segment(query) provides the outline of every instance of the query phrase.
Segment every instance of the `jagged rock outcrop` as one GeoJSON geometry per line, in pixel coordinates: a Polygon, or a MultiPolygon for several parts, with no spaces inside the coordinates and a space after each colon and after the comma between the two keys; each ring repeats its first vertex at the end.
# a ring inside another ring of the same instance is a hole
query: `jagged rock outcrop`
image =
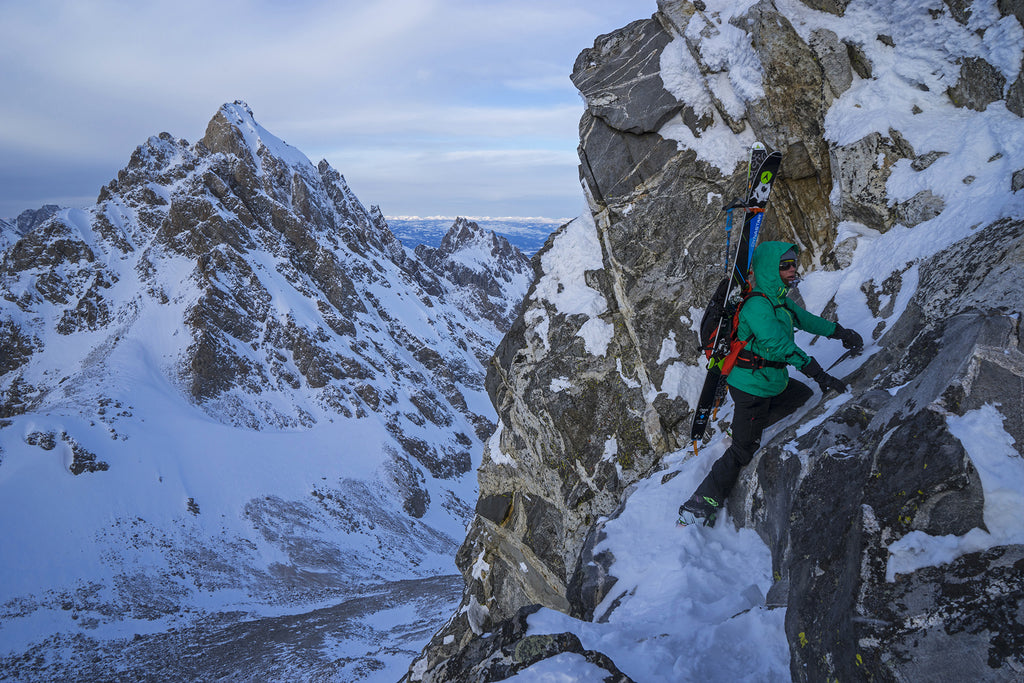
{"type": "MultiPolygon", "coordinates": [[[[19,214],[8,226],[14,235],[24,235],[30,232],[40,225],[60,210],[60,206],[52,204],[48,204],[36,209],[28,209],[19,214]]],[[[7,223],[5,220],[0,222],[7,223]]]]}
{"type": "MultiPolygon", "coordinates": [[[[1024,372],[1020,347],[1021,235],[1020,172],[1001,150],[969,171],[949,163],[972,124],[1019,127],[1019,54],[1007,56],[977,38],[982,34],[1024,36],[1011,2],[974,13],[964,2],[914,11],[914,32],[898,33],[891,3],[860,1],[783,3],[734,4],[662,0],[655,15],[600,38],[576,60],[572,78],[587,102],[580,124],[580,173],[592,213],[562,227],[533,259],[538,277],[489,368],[487,386],[501,421],[485,452],[475,519],[457,558],[467,585],[462,607],[415,662],[408,680],[439,681],[485,638],[490,648],[513,648],[506,631],[522,607],[535,603],[589,620],[615,580],[614,556],[594,554],[604,519],[615,515],[633,483],[652,475],[665,454],[681,448],[702,371],[697,365],[694,323],[717,280],[724,239],[721,209],[742,192],[745,146],[755,139],[783,152],[781,179],[776,183],[762,238],[797,242],[806,269],[846,268],[872,239],[891,245],[859,289],[877,324],[868,336],[879,350],[854,376],[854,395],[841,409],[812,411],[813,429],[783,431],[764,449],[729,505],[733,520],[756,529],[772,550],[777,582],[768,604],[786,607],[794,680],[1015,679],[1024,664],[1021,617],[1012,607],[1021,597],[1020,545],[998,543],[942,566],[914,569],[894,578],[886,562],[895,544],[914,529],[935,537],[983,530],[983,491],[969,456],[950,430],[950,419],[997,404],[1020,455],[1024,372]],[[938,35],[956,35],[956,42],[936,41],[919,69],[893,68],[894,53],[938,35]],[[968,199],[980,172],[993,187],[968,199]],[[963,229],[968,216],[980,216],[973,236],[963,229]],[[975,203],[990,201],[1004,209],[978,212],[975,203]],[[906,236],[907,258],[890,233],[906,236]],[[884,35],[863,28],[882,24],[894,30],[884,35]],[[972,253],[985,268],[967,263],[972,253]]],[[[817,312],[834,317],[838,293],[817,312]]],[[[486,680],[464,670],[457,680],[486,680]]]]}
{"type": "MultiPolygon", "coordinates": [[[[607,656],[601,653],[585,649],[575,635],[569,632],[552,635],[529,635],[527,622],[529,615],[537,610],[538,606],[523,607],[516,616],[500,624],[493,630],[495,637],[475,640],[467,647],[459,651],[458,655],[447,660],[429,674],[432,680],[454,683],[464,681],[492,680],[498,681],[507,679],[536,663],[558,655],[577,654],[597,669],[590,669],[591,675],[600,675],[603,683],[632,683],[632,679],[621,672],[607,656]]],[[[422,677],[424,672],[414,670],[413,677],[422,677]]]]}
{"type": "Polygon", "coordinates": [[[950,564],[901,573],[890,567],[890,545],[914,531],[948,539],[986,528],[983,517],[984,497],[977,470],[950,425],[959,416],[999,403],[1005,431],[1019,444],[1024,443],[1024,360],[1018,291],[1024,280],[1024,221],[1002,221],[921,263],[920,282],[906,311],[886,336],[885,348],[852,376],[855,397],[817,427],[797,436],[795,427],[780,434],[765,448],[755,469],[729,507],[740,524],[754,526],[773,549],[773,569],[781,578],[774,599],[787,606],[786,628],[792,647],[794,678],[811,681],[833,678],[861,680],[867,672],[885,679],[1010,680],[1018,677],[1024,642],[1016,606],[1024,593],[1024,546],[993,540],[991,549],[968,553],[950,564]]]}
{"type": "Polygon", "coordinates": [[[459,216],[445,235],[437,249],[420,244],[415,249],[416,257],[443,280],[457,285],[451,296],[457,297],[461,291],[464,295],[460,303],[463,309],[494,324],[502,333],[507,332],[518,313],[521,301],[517,298],[508,299],[507,291],[525,292],[534,275],[529,258],[505,239],[492,231],[485,230],[475,223],[459,216]]]}

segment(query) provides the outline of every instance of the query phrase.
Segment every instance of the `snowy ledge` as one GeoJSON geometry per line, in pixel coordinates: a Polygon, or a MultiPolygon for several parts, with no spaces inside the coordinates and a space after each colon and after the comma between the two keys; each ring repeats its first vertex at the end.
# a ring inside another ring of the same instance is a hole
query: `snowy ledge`
{"type": "Polygon", "coordinates": [[[981,408],[967,413],[962,418],[952,414],[946,417],[950,432],[959,439],[979,474],[984,494],[984,521],[988,531],[976,528],[961,536],[950,535],[934,536],[914,530],[889,546],[890,555],[886,575],[887,581],[893,582],[898,574],[908,574],[923,568],[949,563],[964,555],[1003,545],[1024,544],[1024,517],[1019,513],[1024,507],[1024,461],[1014,447],[1015,439],[1003,429],[1003,417],[995,406],[987,404],[981,408]]]}

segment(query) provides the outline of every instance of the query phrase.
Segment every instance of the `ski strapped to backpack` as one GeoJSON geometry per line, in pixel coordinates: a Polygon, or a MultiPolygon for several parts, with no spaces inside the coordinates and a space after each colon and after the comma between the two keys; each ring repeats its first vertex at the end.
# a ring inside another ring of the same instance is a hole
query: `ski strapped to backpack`
{"type": "Polygon", "coordinates": [[[696,453],[697,442],[703,439],[707,424],[717,413],[718,406],[724,401],[727,387],[722,370],[733,349],[732,339],[736,311],[749,289],[748,271],[763,219],[770,192],[781,164],[781,155],[778,151],[769,153],[762,143],[754,143],[748,164],[747,193],[745,201],[737,202],[725,208],[727,214],[726,227],[725,279],[721,282],[706,311],[701,323],[701,339],[702,347],[709,360],[706,378],[695,410],[691,431],[691,440],[696,453]],[[734,211],[740,211],[743,217],[740,233],[733,243],[732,224],[734,211]]]}
{"type": "Polygon", "coordinates": [[[751,335],[745,339],[739,339],[737,335],[740,313],[744,304],[752,297],[757,296],[765,298],[775,309],[780,306],[772,303],[764,293],[755,291],[745,291],[740,301],[733,306],[728,306],[732,313],[726,317],[725,293],[729,279],[723,279],[709,305],[702,320],[701,335],[702,348],[710,363],[716,363],[721,377],[726,378],[734,367],[756,370],[768,367],[781,368],[787,365],[782,362],[768,360],[746,348],[748,343],[755,338],[751,335]],[[722,342],[717,338],[723,332],[724,326],[716,323],[722,319],[731,320],[728,330],[728,354],[722,358],[715,358],[715,348],[722,342]],[[714,318],[716,325],[708,324],[709,318],[714,318]]]}

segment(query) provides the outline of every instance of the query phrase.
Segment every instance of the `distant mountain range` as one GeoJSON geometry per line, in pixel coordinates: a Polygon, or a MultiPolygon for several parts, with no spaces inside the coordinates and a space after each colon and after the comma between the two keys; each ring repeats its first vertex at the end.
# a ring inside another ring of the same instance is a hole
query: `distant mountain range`
{"type": "MultiPolygon", "coordinates": [[[[530,217],[467,217],[485,230],[489,230],[504,237],[525,254],[532,255],[537,252],[547,239],[560,226],[571,219],[554,219],[530,217]]],[[[386,220],[392,232],[410,249],[422,244],[429,247],[437,247],[456,219],[455,217],[446,217],[388,216],[386,220]]]]}
{"type": "MultiPolygon", "coordinates": [[[[531,256],[539,250],[551,233],[571,219],[555,219],[532,217],[464,217],[486,231],[491,231],[505,238],[527,256],[531,256]]],[[[413,249],[419,245],[436,248],[459,217],[433,216],[428,217],[408,216],[386,216],[386,222],[391,231],[406,247],[413,249]]],[[[36,210],[29,210],[12,219],[0,219],[0,224],[9,226],[8,235],[27,230],[35,221],[40,222],[57,211],[60,207],[48,205],[36,210]]]]}

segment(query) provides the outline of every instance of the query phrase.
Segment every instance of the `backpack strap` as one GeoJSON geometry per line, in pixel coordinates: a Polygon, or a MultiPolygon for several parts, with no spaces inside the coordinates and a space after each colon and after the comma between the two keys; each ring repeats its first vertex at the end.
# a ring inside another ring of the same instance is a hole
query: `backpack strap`
{"type": "MultiPolygon", "coordinates": [[[[735,367],[754,370],[762,369],[767,367],[780,369],[788,367],[784,362],[768,360],[746,348],[747,344],[755,338],[752,333],[747,339],[742,340],[742,344],[737,351],[735,359],[735,367]]],[[[737,331],[740,311],[744,303],[755,295],[764,297],[775,310],[780,307],[787,308],[785,302],[778,305],[773,303],[765,293],[756,291],[749,291],[737,306],[733,322],[732,334],[734,339],[737,331]]]]}

